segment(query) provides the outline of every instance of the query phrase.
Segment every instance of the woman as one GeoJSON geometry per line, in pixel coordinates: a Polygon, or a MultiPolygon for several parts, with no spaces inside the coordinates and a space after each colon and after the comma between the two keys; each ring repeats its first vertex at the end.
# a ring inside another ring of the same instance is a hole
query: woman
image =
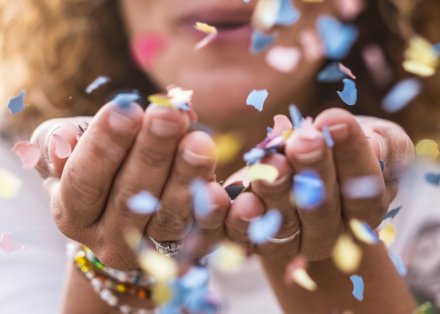
{"type": "MultiPolygon", "coordinates": [[[[35,105],[27,111],[38,121],[49,104],[54,116],[94,115],[94,118],[75,118],[47,122],[37,129],[33,137],[45,155],[38,166],[50,195],[53,216],[61,231],[70,238],[85,244],[107,265],[120,269],[130,269],[137,266],[134,254],[123,239],[125,228],[132,227],[159,243],[184,239],[189,224],[195,223],[202,231],[199,257],[224,237],[245,244],[259,254],[264,268],[285,312],[291,313],[343,311],[349,309],[358,312],[410,312],[414,307],[403,283],[394,269],[383,247],[366,247],[363,261],[358,272],[371,284],[365,286],[365,302],[359,303],[352,300],[350,283],[344,275],[336,271],[329,257],[335,241],[347,226],[342,217],[358,217],[376,227],[395,194],[396,178],[412,159],[412,145],[403,131],[394,124],[378,119],[364,118],[358,121],[346,111],[333,109],[321,113],[307,132],[296,131],[286,144],[285,155],[274,154],[264,161],[276,167],[279,173],[277,183],[269,185],[255,181],[250,192],[240,194],[231,205],[224,189],[217,182],[209,182],[208,187],[216,208],[209,216],[193,218],[189,189],[192,180],[199,177],[209,180],[215,172],[219,181],[224,179],[243,166],[241,159],[217,168],[213,140],[201,131],[189,132],[190,118],[183,112],[150,108],[145,112],[133,102],[123,110],[111,103],[101,107],[107,95],[104,88],[91,96],[85,96],[81,90],[98,75],[107,74],[112,80],[111,90],[136,87],[144,92],[148,83],[145,74],[162,90],[172,83],[194,90],[193,104],[201,122],[220,132],[233,130],[244,136],[243,152],[247,151],[265,136],[264,126],[269,126],[275,113],[287,113],[288,103],[299,103],[303,112],[311,114],[321,111],[316,95],[328,96],[328,89],[314,83],[316,73],[324,61],[324,57],[301,61],[289,75],[275,71],[265,63],[263,55],[250,56],[248,49],[251,32],[249,24],[256,3],[187,1],[183,7],[175,0],[157,2],[135,0],[95,3],[38,2],[46,14],[44,30],[52,30],[42,40],[53,40],[41,46],[48,49],[43,54],[20,60],[33,61],[15,82],[35,84],[35,74],[44,66],[47,76],[38,81],[39,89],[27,88],[35,105]],[[289,200],[291,177],[307,167],[315,169],[325,184],[327,195],[325,202],[314,213],[294,207],[289,200]],[[277,208],[283,214],[283,224],[275,239],[289,240],[252,247],[247,235],[248,222],[271,208],[277,208]],[[298,287],[286,288],[283,282],[284,268],[299,252],[310,261],[308,269],[320,289],[312,295],[298,287]],[[375,198],[360,201],[341,196],[340,188],[352,178],[369,175],[382,176],[378,160],[385,161],[384,179],[375,198]],[[160,198],[161,206],[157,213],[146,217],[134,214],[127,209],[127,198],[143,189],[160,198]],[[191,28],[195,21],[202,21],[217,27],[218,37],[198,52],[192,49],[200,38],[191,28]],[[262,114],[242,104],[251,89],[268,89],[269,95],[262,114]],[[68,159],[57,157],[53,133],[63,138],[75,149],[68,159]],[[137,48],[157,37],[158,52],[153,59],[139,58],[137,48]],[[327,126],[336,145],[331,151],[326,145],[322,131],[327,126]],[[88,123],[87,131],[77,141],[78,129],[88,123]],[[131,60],[128,46],[136,53],[137,68],[131,60]],[[291,237],[299,231],[300,237],[291,237]]],[[[279,27],[277,43],[298,46],[302,31],[314,28],[318,16],[339,14],[331,1],[317,4],[295,3],[301,14],[301,19],[290,28],[279,27]]],[[[91,313],[108,311],[79,272],[71,271],[64,313],[91,313]]],[[[370,21],[379,17],[377,3],[371,2],[359,21],[360,40],[347,63],[359,76],[366,71],[357,68],[360,49],[374,32],[370,21]]],[[[375,115],[379,110],[370,107],[379,101],[371,93],[371,100],[365,96],[354,110],[375,115]]],[[[373,23],[383,37],[376,40],[382,44],[392,39],[382,22],[373,23]]],[[[396,117],[403,124],[409,110],[396,117]]],[[[17,40],[17,48],[26,41],[17,40]]],[[[399,42],[392,42],[394,48],[399,47],[399,42]]]]}

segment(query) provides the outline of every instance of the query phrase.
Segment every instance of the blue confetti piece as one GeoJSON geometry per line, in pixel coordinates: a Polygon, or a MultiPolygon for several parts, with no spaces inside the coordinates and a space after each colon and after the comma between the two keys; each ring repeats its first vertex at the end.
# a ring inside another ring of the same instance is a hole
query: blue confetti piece
{"type": "Polygon", "coordinates": [[[299,12],[293,5],[292,1],[290,0],[279,0],[281,1],[281,3],[278,16],[275,22],[276,25],[290,26],[297,22],[300,17],[300,13],[299,12]]]}
{"type": "Polygon", "coordinates": [[[190,289],[194,289],[206,286],[208,285],[209,277],[209,272],[206,268],[200,267],[191,267],[189,271],[185,273],[185,275],[184,276],[180,278],[180,281],[183,286],[184,287],[190,289]]]}
{"type": "Polygon", "coordinates": [[[440,56],[440,42],[438,43],[433,45],[433,48],[437,55],[438,56],[440,56]]]}
{"type": "Polygon", "coordinates": [[[318,73],[317,80],[321,82],[329,83],[333,82],[337,82],[341,80],[346,77],[345,73],[343,73],[340,69],[339,64],[335,62],[336,63],[331,63],[329,64],[323,69],[318,73]]]}
{"type": "Polygon", "coordinates": [[[318,31],[322,39],[326,56],[331,59],[339,60],[345,58],[350,50],[353,44],[357,38],[358,34],[357,28],[355,26],[348,24],[346,25],[341,23],[336,19],[332,17],[324,15],[318,18],[317,27],[318,27],[318,31]]]}
{"type": "Polygon", "coordinates": [[[323,128],[323,133],[324,137],[327,147],[332,148],[334,145],[335,144],[328,127],[327,126],[323,128]]]}
{"type": "Polygon", "coordinates": [[[350,106],[355,105],[357,100],[357,90],[355,82],[351,79],[345,78],[343,81],[344,87],[342,91],[337,91],[337,93],[343,102],[350,106]]]}
{"type": "Polygon", "coordinates": [[[251,45],[250,52],[253,54],[257,54],[262,52],[266,50],[276,39],[276,34],[271,34],[267,35],[257,30],[253,32],[251,40],[251,45]]]}
{"type": "Polygon", "coordinates": [[[401,258],[397,255],[390,251],[388,252],[390,257],[390,258],[399,274],[402,277],[406,276],[407,272],[407,269],[404,263],[401,258]]]}
{"type": "Polygon", "coordinates": [[[425,178],[427,182],[433,185],[438,186],[440,185],[440,173],[430,172],[429,172],[425,174],[425,178]]]}
{"type": "Polygon", "coordinates": [[[385,168],[385,164],[384,160],[379,160],[379,164],[382,172],[383,173],[385,168]]]}
{"type": "Polygon", "coordinates": [[[14,114],[18,113],[23,111],[25,107],[24,100],[26,93],[25,91],[20,91],[19,95],[10,99],[8,102],[8,108],[11,113],[14,114]]]}
{"type": "Polygon", "coordinates": [[[267,135],[271,133],[273,130],[273,128],[269,127],[266,128],[266,133],[267,135]]]}
{"type": "Polygon", "coordinates": [[[362,277],[358,275],[353,275],[349,277],[352,282],[353,286],[353,291],[352,293],[356,300],[357,299],[359,301],[363,301],[364,297],[363,292],[364,294],[364,281],[362,277]]]}
{"type": "Polygon", "coordinates": [[[133,212],[138,214],[142,214],[146,215],[155,213],[158,209],[159,203],[158,199],[151,194],[151,193],[146,191],[142,191],[133,196],[128,199],[127,204],[128,208],[133,212]]]}
{"type": "Polygon", "coordinates": [[[277,234],[281,225],[282,221],[281,215],[279,211],[275,209],[271,209],[264,215],[256,218],[251,221],[248,228],[248,232],[249,238],[253,243],[258,244],[262,244],[268,241],[268,238],[273,237],[277,234]]]}
{"type": "Polygon", "coordinates": [[[402,81],[395,85],[388,93],[383,100],[382,107],[385,111],[392,113],[396,112],[402,109],[410,102],[421,92],[422,86],[421,82],[417,79],[411,78],[402,81]]]}
{"type": "Polygon", "coordinates": [[[134,92],[130,93],[121,93],[115,96],[112,100],[112,102],[118,106],[123,109],[125,109],[129,108],[132,103],[137,101],[140,100],[140,96],[138,93],[134,92]]]}
{"type": "Polygon", "coordinates": [[[298,129],[302,126],[301,125],[303,118],[298,108],[293,104],[292,103],[289,107],[289,112],[290,116],[293,126],[294,129],[298,129]]]}
{"type": "Polygon", "coordinates": [[[97,89],[102,86],[110,82],[110,78],[107,76],[99,76],[91,83],[87,86],[86,91],[87,94],[90,94],[97,89]]]}
{"type": "Polygon", "coordinates": [[[263,109],[264,103],[266,99],[268,96],[268,91],[266,90],[253,90],[248,96],[246,100],[246,104],[251,106],[261,112],[263,109]]]}
{"type": "Polygon", "coordinates": [[[184,306],[188,309],[190,313],[200,313],[213,314],[218,313],[219,308],[218,304],[212,302],[209,298],[209,293],[207,288],[199,288],[191,290],[188,296],[185,300],[184,306]]]}
{"type": "Polygon", "coordinates": [[[295,201],[299,208],[305,210],[310,210],[315,208],[321,204],[324,200],[325,196],[325,187],[323,182],[319,176],[315,171],[311,170],[305,170],[294,176],[293,192],[295,201]]]}
{"type": "Polygon", "coordinates": [[[211,196],[204,180],[197,179],[192,182],[190,188],[193,198],[193,206],[196,216],[205,216],[211,213],[213,205],[211,196]]]}
{"type": "Polygon", "coordinates": [[[390,210],[384,215],[383,220],[390,218],[390,219],[394,219],[395,216],[399,213],[402,208],[402,206],[400,206],[396,208],[390,210]]]}
{"type": "Polygon", "coordinates": [[[253,164],[259,161],[264,157],[266,153],[264,149],[258,148],[252,148],[250,151],[245,153],[243,158],[247,163],[252,165],[253,164]]]}

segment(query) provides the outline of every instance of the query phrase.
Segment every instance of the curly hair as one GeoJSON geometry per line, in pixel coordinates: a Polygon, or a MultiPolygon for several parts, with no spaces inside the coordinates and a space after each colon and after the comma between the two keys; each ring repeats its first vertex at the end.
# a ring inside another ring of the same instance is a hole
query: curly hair
{"type": "MultiPolygon", "coordinates": [[[[0,88],[0,103],[5,104],[8,98],[22,90],[26,90],[27,108],[22,114],[0,119],[0,133],[4,136],[27,136],[36,125],[49,118],[77,115],[93,115],[115,90],[133,88],[148,93],[156,88],[133,63],[119,10],[118,1],[94,0],[28,0],[14,1],[0,0],[0,75],[3,79],[0,88]],[[91,95],[85,94],[84,87],[99,75],[106,75],[112,78],[112,82],[91,95]]],[[[404,73],[401,65],[405,41],[414,33],[420,34],[432,42],[439,41],[440,15],[440,2],[436,0],[391,0],[387,2],[379,0],[370,0],[367,9],[356,21],[361,33],[360,39],[345,63],[358,73],[362,88],[360,104],[353,109],[354,113],[381,116],[400,123],[415,140],[424,136],[437,137],[440,133],[440,100],[439,75],[424,80],[424,91],[411,106],[394,115],[385,115],[378,105],[386,90],[380,88],[372,82],[360,61],[361,49],[369,42],[375,42],[382,47],[394,72],[396,81],[409,75],[404,73]]],[[[313,103],[328,103],[335,94],[335,87],[321,86],[320,96],[313,103]]],[[[322,109],[315,106],[314,110],[322,109]]]]}

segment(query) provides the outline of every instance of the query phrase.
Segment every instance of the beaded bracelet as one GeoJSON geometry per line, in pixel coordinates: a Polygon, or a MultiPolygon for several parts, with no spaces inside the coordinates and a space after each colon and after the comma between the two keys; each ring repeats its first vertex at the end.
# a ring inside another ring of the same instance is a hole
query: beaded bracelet
{"type": "Polygon", "coordinates": [[[155,314],[158,312],[152,309],[134,308],[126,304],[121,303],[116,295],[108,288],[103,284],[94,270],[92,265],[87,259],[85,250],[78,246],[77,252],[74,257],[74,262],[76,266],[84,275],[90,282],[92,287],[102,300],[111,307],[115,308],[124,314],[155,314]]]}

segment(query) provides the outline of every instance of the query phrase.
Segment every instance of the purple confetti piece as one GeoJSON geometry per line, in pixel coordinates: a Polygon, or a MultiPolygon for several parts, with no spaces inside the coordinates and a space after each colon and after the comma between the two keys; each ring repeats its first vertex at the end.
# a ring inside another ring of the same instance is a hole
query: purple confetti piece
{"type": "Polygon", "coordinates": [[[257,110],[261,112],[263,109],[264,103],[266,99],[268,96],[268,91],[266,90],[256,90],[254,89],[248,96],[246,100],[246,104],[253,107],[257,110]]]}
{"type": "Polygon", "coordinates": [[[279,0],[282,2],[281,3],[278,16],[275,22],[276,25],[290,26],[297,22],[300,17],[300,13],[293,5],[292,1],[290,0],[279,0]]]}
{"type": "Polygon", "coordinates": [[[343,102],[350,106],[355,105],[357,100],[357,91],[356,84],[353,80],[346,78],[343,81],[344,86],[342,91],[337,91],[337,93],[343,102]]]}
{"type": "Polygon", "coordinates": [[[159,202],[157,198],[153,196],[150,192],[146,191],[142,191],[133,196],[128,199],[127,204],[128,208],[133,212],[139,214],[148,215],[152,214],[156,212],[159,206],[159,202]]]}
{"type": "Polygon", "coordinates": [[[109,82],[110,82],[110,78],[107,76],[99,76],[91,83],[87,86],[86,91],[87,94],[90,94],[97,89],[102,86],[103,86],[109,82]]]}
{"type": "Polygon", "coordinates": [[[259,161],[264,157],[266,153],[264,149],[260,148],[252,148],[250,151],[245,153],[243,159],[249,164],[253,164],[259,161]]]}
{"type": "Polygon", "coordinates": [[[418,79],[413,78],[407,79],[400,82],[393,87],[385,97],[383,100],[382,108],[387,112],[393,113],[398,111],[402,109],[410,102],[421,92],[422,86],[421,82],[418,79]]]}
{"type": "Polygon", "coordinates": [[[250,52],[253,54],[257,54],[262,52],[266,50],[269,46],[273,44],[276,39],[276,34],[270,34],[268,35],[263,33],[259,31],[254,31],[252,35],[250,52]]]}
{"type": "Polygon", "coordinates": [[[8,102],[8,108],[11,113],[14,114],[18,113],[23,111],[25,107],[24,100],[26,93],[25,91],[20,91],[19,95],[16,96],[11,98],[8,102]]]}
{"type": "Polygon", "coordinates": [[[332,148],[334,145],[335,144],[328,127],[326,125],[323,129],[323,133],[324,137],[327,147],[332,148]]]}
{"type": "Polygon", "coordinates": [[[268,241],[268,239],[275,236],[278,232],[282,222],[282,218],[280,212],[275,209],[271,209],[265,214],[252,220],[249,225],[248,230],[249,239],[256,244],[262,244],[268,241]]]}
{"type": "Polygon", "coordinates": [[[353,286],[353,291],[352,293],[356,300],[361,301],[363,301],[364,297],[363,292],[364,294],[364,281],[362,277],[358,275],[353,275],[349,277],[352,282],[353,286]]]}

